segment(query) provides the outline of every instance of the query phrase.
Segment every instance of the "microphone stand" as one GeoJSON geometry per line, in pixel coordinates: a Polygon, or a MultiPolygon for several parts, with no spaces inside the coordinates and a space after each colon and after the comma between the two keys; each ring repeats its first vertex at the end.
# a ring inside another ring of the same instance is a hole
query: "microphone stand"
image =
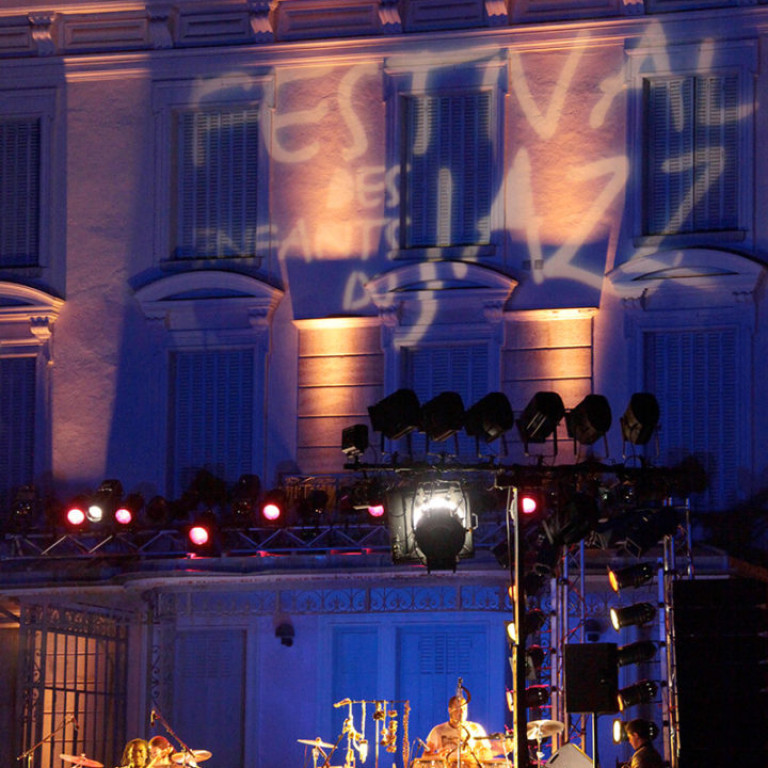
{"type": "Polygon", "coordinates": [[[67,724],[76,722],[76,718],[73,714],[65,718],[56,728],[48,733],[39,741],[23,753],[17,756],[16,760],[21,761],[26,759],[28,768],[31,768],[31,761],[33,753],[42,745],[50,741],[55,734],[63,729],[67,724]]]}
{"type": "Polygon", "coordinates": [[[167,733],[173,737],[178,743],[185,758],[183,762],[184,766],[190,764],[196,768],[198,768],[192,752],[186,743],[182,741],[180,737],[176,734],[160,712],[156,709],[154,709],[156,719],[160,721],[167,733]],[[187,755],[192,758],[191,763],[187,763],[186,759],[187,755]]]}

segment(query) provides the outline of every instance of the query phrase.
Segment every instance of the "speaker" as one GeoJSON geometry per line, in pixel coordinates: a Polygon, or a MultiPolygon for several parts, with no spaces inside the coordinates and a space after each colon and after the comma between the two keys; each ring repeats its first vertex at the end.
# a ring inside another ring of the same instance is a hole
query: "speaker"
{"type": "Polygon", "coordinates": [[[679,768],[697,768],[703,764],[726,765],[733,761],[735,745],[740,768],[764,768],[768,763],[768,743],[765,737],[765,724],[768,720],[768,703],[766,692],[768,685],[768,614],[766,610],[768,587],[766,583],[748,579],[698,579],[673,582],[673,608],[680,745],[679,768]]]}
{"type": "Polygon", "coordinates": [[[555,752],[546,763],[546,768],[592,768],[593,762],[586,754],[573,744],[567,743],[555,752]]]}
{"type": "Polygon", "coordinates": [[[612,643],[590,643],[588,644],[566,644],[565,649],[565,678],[566,708],[569,713],[618,713],[618,668],[617,645],[612,643]]]}

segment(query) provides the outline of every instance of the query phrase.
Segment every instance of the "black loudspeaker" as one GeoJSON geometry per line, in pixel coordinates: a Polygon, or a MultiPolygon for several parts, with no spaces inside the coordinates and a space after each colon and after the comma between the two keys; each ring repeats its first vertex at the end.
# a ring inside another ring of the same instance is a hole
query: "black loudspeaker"
{"type": "Polygon", "coordinates": [[[565,678],[566,708],[569,713],[618,713],[618,668],[617,645],[610,643],[590,643],[588,644],[566,644],[565,649],[565,678]]]}
{"type": "Polygon", "coordinates": [[[744,579],[698,579],[674,582],[673,587],[673,613],[675,632],[675,653],[677,677],[679,744],[679,768],[699,768],[703,765],[727,765],[736,761],[740,768],[764,768],[768,763],[768,742],[765,735],[768,718],[768,663],[768,615],[766,611],[768,584],[759,581],[744,579]]]}

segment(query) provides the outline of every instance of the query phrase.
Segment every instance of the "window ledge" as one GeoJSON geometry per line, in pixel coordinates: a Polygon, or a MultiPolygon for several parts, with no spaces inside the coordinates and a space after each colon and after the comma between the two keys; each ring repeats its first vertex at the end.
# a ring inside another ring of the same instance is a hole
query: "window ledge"
{"type": "Polygon", "coordinates": [[[658,246],[663,245],[667,247],[704,247],[710,244],[734,242],[744,242],[747,237],[747,230],[725,230],[721,231],[698,232],[673,234],[650,235],[635,237],[633,243],[635,247],[658,246]]]}
{"type": "Polygon", "coordinates": [[[402,248],[394,252],[394,258],[400,260],[437,261],[442,260],[464,260],[478,258],[492,258],[496,256],[496,246],[492,244],[485,244],[481,245],[451,246],[442,246],[411,248],[402,248]]]}

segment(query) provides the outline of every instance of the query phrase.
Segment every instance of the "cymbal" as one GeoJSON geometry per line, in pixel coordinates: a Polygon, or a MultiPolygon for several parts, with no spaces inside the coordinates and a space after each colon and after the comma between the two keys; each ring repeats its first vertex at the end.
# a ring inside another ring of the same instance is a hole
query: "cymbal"
{"type": "Polygon", "coordinates": [[[60,754],[59,756],[63,761],[87,768],[103,768],[103,764],[94,760],[86,758],[85,755],[76,755],[60,754]]]}
{"type": "Polygon", "coordinates": [[[171,759],[174,763],[187,765],[194,764],[208,760],[212,755],[211,751],[203,750],[191,750],[188,752],[178,752],[171,755],[171,759]]]}
{"type": "Polygon", "coordinates": [[[319,737],[313,740],[303,739],[298,739],[297,742],[315,747],[327,748],[331,748],[335,745],[329,743],[323,742],[319,737]]]}
{"type": "Polygon", "coordinates": [[[565,726],[563,722],[552,720],[538,720],[527,723],[527,738],[530,740],[540,740],[564,731],[565,726]]]}

